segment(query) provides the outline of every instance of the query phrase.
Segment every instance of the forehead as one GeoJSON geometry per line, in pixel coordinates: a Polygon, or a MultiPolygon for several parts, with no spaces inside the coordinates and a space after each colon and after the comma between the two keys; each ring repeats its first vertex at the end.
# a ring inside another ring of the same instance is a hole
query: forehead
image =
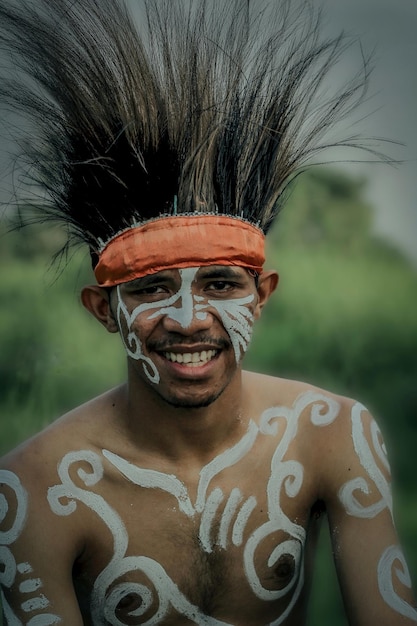
{"type": "Polygon", "coordinates": [[[192,267],[182,270],[175,268],[168,269],[153,273],[124,283],[125,286],[129,287],[164,281],[173,281],[180,282],[185,271],[188,277],[192,277],[194,281],[210,279],[242,279],[248,276],[248,272],[246,268],[236,266],[216,265],[214,264],[202,267],[192,267]]]}

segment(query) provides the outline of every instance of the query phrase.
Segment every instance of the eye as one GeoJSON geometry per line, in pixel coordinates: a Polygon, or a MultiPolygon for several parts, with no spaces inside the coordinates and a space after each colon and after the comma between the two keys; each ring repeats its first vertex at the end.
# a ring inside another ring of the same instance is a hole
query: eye
{"type": "Polygon", "coordinates": [[[166,297],[170,292],[166,285],[150,285],[141,288],[137,287],[128,291],[131,296],[142,299],[152,297],[150,298],[156,297],[154,298],[166,297]]]}
{"type": "Polygon", "coordinates": [[[151,285],[153,286],[144,287],[146,288],[136,290],[135,293],[139,294],[140,295],[145,295],[164,294],[168,292],[168,290],[166,287],[159,285],[151,285]]]}
{"type": "Polygon", "coordinates": [[[227,292],[232,290],[236,288],[238,286],[234,283],[229,281],[221,280],[217,280],[219,281],[213,281],[207,284],[205,288],[206,291],[227,292]]]}

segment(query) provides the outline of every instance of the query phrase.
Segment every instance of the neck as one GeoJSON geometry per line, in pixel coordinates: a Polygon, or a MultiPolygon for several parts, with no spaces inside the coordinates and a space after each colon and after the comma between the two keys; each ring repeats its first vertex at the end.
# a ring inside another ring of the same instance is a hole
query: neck
{"type": "Polygon", "coordinates": [[[129,439],[138,449],[174,460],[197,459],[204,462],[239,440],[247,430],[248,420],[247,411],[243,410],[242,372],[239,368],[229,383],[217,399],[207,406],[201,407],[177,407],[164,400],[153,387],[129,375],[126,391],[126,397],[123,421],[129,439]]]}

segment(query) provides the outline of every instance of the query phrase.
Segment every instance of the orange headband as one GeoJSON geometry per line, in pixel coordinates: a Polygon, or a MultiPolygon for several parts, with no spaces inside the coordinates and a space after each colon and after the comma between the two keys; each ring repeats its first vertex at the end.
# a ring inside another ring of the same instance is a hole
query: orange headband
{"type": "Polygon", "coordinates": [[[110,241],[101,253],[94,273],[99,285],[109,287],[167,269],[205,266],[212,265],[233,265],[247,268],[260,273],[265,260],[264,247],[265,236],[260,229],[238,218],[216,215],[195,215],[179,215],[171,217],[163,217],[125,231],[110,241]]]}

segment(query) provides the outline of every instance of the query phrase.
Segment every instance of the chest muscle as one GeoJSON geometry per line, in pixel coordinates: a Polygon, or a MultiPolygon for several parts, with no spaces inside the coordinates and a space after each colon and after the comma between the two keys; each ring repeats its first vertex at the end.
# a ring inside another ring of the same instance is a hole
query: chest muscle
{"type": "Polygon", "coordinates": [[[109,452],[103,451],[104,458],[119,472],[118,488],[106,488],[104,478],[101,489],[98,480],[95,494],[84,495],[83,499],[97,520],[87,550],[77,565],[81,592],[89,595],[93,624],[162,624],[259,624],[274,623],[274,618],[290,611],[302,599],[304,578],[303,555],[306,543],[310,494],[303,492],[302,467],[294,463],[289,465],[281,464],[274,469],[270,463],[262,463],[255,472],[250,462],[218,463],[203,469],[192,488],[173,475],[138,467],[109,452]]]}

